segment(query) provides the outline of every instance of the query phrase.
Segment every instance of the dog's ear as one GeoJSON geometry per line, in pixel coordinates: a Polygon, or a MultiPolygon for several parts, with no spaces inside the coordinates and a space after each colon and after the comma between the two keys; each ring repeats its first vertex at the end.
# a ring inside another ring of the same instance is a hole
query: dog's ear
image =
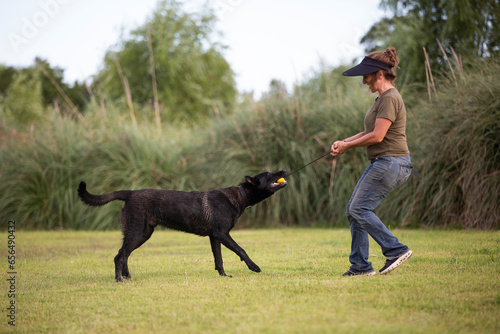
{"type": "Polygon", "coordinates": [[[249,183],[253,185],[257,185],[258,181],[258,179],[248,176],[245,176],[245,180],[249,183]]]}

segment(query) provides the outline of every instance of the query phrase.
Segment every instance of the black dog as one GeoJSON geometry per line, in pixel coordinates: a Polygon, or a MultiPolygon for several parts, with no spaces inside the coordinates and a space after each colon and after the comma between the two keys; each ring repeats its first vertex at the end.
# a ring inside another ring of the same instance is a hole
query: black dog
{"type": "Polygon", "coordinates": [[[274,173],[264,172],[253,177],[245,176],[246,181],[236,186],[223,189],[201,192],[186,192],[166,190],[145,189],[133,191],[128,189],[103,195],[93,195],[87,192],[85,182],[81,182],[78,189],[78,195],[83,202],[92,206],[100,206],[114,200],[121,200],[125,202],[120,214],[120,221],[124,237],[122,246],[114,260],[115,264],[115,277],[117,281],[122,281],[122,277],[131,278],[127,263],[130,254],[148,240],[158,224],[172,229],[209,237],[215,261],[215,268],[221,276],[226,276],[223,266],[221,251],[221,243],[234,252],[246,263],[249,269],[255,272],[261,272],[260,268],[250,259],[246,253],[231,237],[229,233],[245,209],[260,202],[286,186],[286,181],[276,182],[286,176],[286,170],[274,173]]]}

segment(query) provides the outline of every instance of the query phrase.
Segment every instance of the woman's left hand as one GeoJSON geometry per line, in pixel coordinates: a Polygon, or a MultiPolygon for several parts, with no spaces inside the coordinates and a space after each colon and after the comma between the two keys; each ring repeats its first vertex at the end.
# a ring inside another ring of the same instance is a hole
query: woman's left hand
{"type": "Polygon", "coordinates": [[[332,144],[330,154],[333,156],[339,156],[346,152],[348,149],[348,147],[347,142],[343,141],[337,141],[332,144]]]}

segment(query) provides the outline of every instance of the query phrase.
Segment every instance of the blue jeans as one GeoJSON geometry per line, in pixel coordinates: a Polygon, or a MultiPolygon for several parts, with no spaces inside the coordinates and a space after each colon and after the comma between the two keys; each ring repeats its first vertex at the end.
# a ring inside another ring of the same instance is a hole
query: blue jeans
{"type": "Polygon", "coordinates": [[[410,156],[388,156],[373,159],[357,183],[347,207],[347,217],[350,224],[350,228],[352,237],[351,252],[349,259],[351,264],[350,270],[356,272],[372,271],[373,267],[368,260],[369,254],[369,235],[381,246],[382,252],[387,259],[392,259],[397,258],[408,250],[409,248],[398,241],[387,228],[381,220],[375,215],[373,211],[379,204],[390,192],[406,182],[411,174],[412,169],[410,156]]]}

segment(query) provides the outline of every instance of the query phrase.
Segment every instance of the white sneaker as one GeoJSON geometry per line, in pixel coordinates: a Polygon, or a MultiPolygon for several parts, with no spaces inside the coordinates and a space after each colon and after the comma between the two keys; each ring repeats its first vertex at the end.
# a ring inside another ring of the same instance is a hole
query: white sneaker
{"type": "Polygon", "coordinates": [[[395,259],[390,260],[386,260],[385,266],[380,269],[380,274],[386,274],[400,266],[402,264],[410,258],[413,252],[409,250],[397,258],[395,259]]]}

